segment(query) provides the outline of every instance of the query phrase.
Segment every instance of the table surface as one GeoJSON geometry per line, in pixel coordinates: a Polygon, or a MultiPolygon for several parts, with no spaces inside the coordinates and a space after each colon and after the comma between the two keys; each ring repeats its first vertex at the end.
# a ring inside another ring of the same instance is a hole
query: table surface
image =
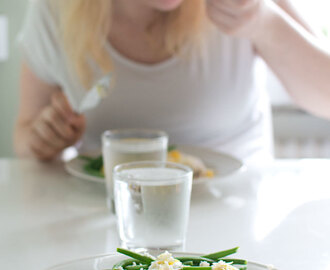
{"type": "MultiPolygon", "coordinates": [[[[249,168],[229,177],[217,180],[208,185],[198,185],[193,187],[186,251],[205,253],[240,246],[238,257],[273,265],[282,270],[297,269],[330,270],[330,170],[330,160],[314,160],[277,160],[273,163],[262,168],[249,168]]],[[[61,262],[83,257],[114,252],[119,243],[115,218],[106,208],[104,185],[79,179],[67,174],[61,163],[43,164],[33,161],[13,159],[0,159],[0,261],[1,269],[31,269],[40,270],[61,262]]]]}

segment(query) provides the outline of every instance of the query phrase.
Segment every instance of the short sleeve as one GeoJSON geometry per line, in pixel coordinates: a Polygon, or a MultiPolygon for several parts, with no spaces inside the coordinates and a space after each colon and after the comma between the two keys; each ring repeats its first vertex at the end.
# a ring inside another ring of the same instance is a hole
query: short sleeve
{"type": "Polygon", "coordinates": [[[58,28],[56,22],[56,17],[54,13],[54,9],[51,9],[50,4],[47,0],[35,0],[29,2],[29,5],[23,25],[18,37],[18,45],[22,51],[23,57],[29,67],[35,74],[39,78],[45,82],[51,84],[57,84],[58,80],[57,76],[60,56],[60,49],[58,35],[58,28]]]}

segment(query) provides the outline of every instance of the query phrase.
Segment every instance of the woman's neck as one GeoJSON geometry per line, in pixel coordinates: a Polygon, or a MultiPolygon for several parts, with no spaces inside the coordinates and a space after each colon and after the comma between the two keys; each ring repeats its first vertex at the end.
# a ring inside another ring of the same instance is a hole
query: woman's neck
{"type": "Polygon", "coordinates": [[[113,15],[115,20],[120,21],[126,24],[130,24],[142,30],[144,30],[148,28],[156,18],[159,13],[155,10],[153,8],[149,7],[142,3],[138,0],[113,0],[113,15]]]}
{"type": "Polygon", "coordinates": [[[161,29],[161,23],[157,23],[162,13],[142,3],[142,0],[113,0],[113,14],[111,27],[109,35],[109,40],[112,46],[119,52],[126,57],[134,61],[149,64],[153,64],[161,62],[170,56],[164,51],[163,44],[163,37],[161,29]]]}

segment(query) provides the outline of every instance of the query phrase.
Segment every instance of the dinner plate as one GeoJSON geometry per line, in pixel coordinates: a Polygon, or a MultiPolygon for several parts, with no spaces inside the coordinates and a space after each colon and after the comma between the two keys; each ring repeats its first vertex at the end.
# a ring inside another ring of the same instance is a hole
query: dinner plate
{"type": "MultiPolygon", "coordinates": [[[[127,257],[123,255],[119,254],[108,254],[106,255],[101,255],[92,257],[84,258],[60,264],[47,269],[48,270],[108,270],[112,269],[113,265],[124,259],[127,259],[127,257]]],[[[248,261],[247,270],[278,270],[274,266],[270,265],[266,265],[261,263],[252,262],[248,261]]],[[[195,256],[201,254],[182,252],[173,252],[173,257],[184,256],[195,256]]]]}
{"type": "MultiPolygon", "coordinates": [[[[182,145],[177,147],[178,150],[183,152],[200,158],[204,162],[206,166],[214,171],[214,177],[210,178],[198,178],[194,179],[193,184],[195,185],[215,181],[221,179],[230,175],[237,172],[243,168],[243,163],[235,157],[210,149],[204,147],[194,146],[182,145]]],[[[65,162],[65,167],[68,173],[81,179],[99,183],[104,183],[104,178],[95,176],[89,174],[84,171],[83,167],[86,161],[77,157],[65,162]]],[[[93,153],[84,153],[84,155],[89,156],[97,156],[94,151],[93,153]]]]}

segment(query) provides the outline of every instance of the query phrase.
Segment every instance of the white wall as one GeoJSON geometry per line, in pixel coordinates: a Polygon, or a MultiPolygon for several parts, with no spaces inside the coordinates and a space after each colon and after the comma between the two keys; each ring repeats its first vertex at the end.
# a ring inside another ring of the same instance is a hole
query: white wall
{"type": "Polygon", "coordinates": [[[28,0],[0,0],[0,14],[8,16],[9,24],[9,59],[5,62],[0,62],[0,157],[4,157],[13,156],[12,143],[12,133],[17,112],[18,100],[18,89],[19,67],[19,54],[15,44],[16,35],[20,28],[25,11],[25,8],[28,0]]]}

